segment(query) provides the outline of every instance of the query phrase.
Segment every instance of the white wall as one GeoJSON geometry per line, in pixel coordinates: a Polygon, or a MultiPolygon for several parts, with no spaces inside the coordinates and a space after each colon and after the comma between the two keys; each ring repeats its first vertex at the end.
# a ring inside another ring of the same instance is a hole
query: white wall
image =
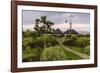
{"type": "MultiPolygon", "coordinates": [[[[11,43],[10,39],[11,41],[10,37],[11,33],[10,34],[11,25],[10,27],[11,23],[11,17],[10,19],[11,15],[11,11],[10,13],[11,5],[10,0],[0,0],[0,73],[11,73],[10,70],[10,64],[11,66],[10,61],[11,57],[10,53],[11,55],[11,49],[10,47],[11,43]]],[[[73,69],[59,70],[47,71],[31,72],[28,73],[76,73],[74,72],[81,73],[87,73],[85,72],[90,73],[98,73],[100,72],[100,68],[100,62],[97,63],[99,64],[98,66],[99,66],[98,68],[89,68],[77,69],[73,69]]],[[[98,9],[100,9],[100,0],[30,0],[32,1],[36,1],[51,2],[62,3],[66,3],[81,4],[97,5],[99,6],[98,9]]],[[[98,52],[99,54],[98,55],[100,56],[100,48],[99,50],[100,46],[99,45],[98,52]]],[[[100,25],[98,25],[98,32],[100,31],[100,25]]],[[[98,19],[100,19],[100,14],[97,15],[99,16],[98,19]]],[[[100,37],[100,33],[99,32],[98,37],[100,37]]],[[[98,13],[100,13],[100,10],[98,10],[98,13]]],[[[100,61],[100,57],[99,58],[98,62],[99,61],[100,61]]],[[[100,22],[99,20],[98,24],[100,23],[100,22]]],[[[100,38],[97,39],[100,40],[100,38]]],[[[97,42],[100,43],[100,41],[97,42]]]]}

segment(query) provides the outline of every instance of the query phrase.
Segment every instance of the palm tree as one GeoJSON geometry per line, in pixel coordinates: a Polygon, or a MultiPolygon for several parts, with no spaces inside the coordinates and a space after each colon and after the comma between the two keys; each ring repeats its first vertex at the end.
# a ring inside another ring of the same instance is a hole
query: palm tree
{"type": "Polygon", "coordinates": [[[70,26],[70,34],[71,36],[72,24],[72,18],[75,16],[71,15],[69,17],[68,15],[69,21],[68,20],[64,21],[67,23],[69,22],[70,26]]]}
{"type": "Polygon", "coordinates": [[[72,30],[72,17],[75,17],[72,15],[69,16],[70,21],[69,22],[70,26],[70,30],[72,30]]]}

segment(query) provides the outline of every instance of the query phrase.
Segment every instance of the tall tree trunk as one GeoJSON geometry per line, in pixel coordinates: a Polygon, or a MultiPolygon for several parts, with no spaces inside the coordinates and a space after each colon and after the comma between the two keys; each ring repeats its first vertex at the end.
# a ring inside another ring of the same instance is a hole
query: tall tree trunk
{"type": "Polygon", "coordinates": [[[70,22],[70,34],[71,36],[72,26],[72,22],[70,22]]]}

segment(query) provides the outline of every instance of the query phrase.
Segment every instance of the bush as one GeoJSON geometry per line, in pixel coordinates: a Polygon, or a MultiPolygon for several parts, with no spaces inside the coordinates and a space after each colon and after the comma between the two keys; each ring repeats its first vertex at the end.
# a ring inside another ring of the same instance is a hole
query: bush
{"type": "Polygon", "coordinates": [[[56,46],[54,47],[45,48],[44,50],[41,54],[40,60],[43,61],[49,61],[62,60],[67,60],[67,56],[66,56],[65,52],[62,47],[56,46]]]}
{"type": "Polygon", "coordinates": [[[71,46],[75,46],[84,48],[86,46],[90,44],[90,39],[87,37],[80,37],[73,35],[69,36],[65,36],[65,39],[63,43],[65,45],[71,46]]]}
{"type": "Polygon", "coordinates": [[[42,38],[43,37],[37,37],[37,38],[32,40],[31,47],[34,48],[43,48],[44,46],[44,42],[42,38]]]}
{"type": "Polygon", "coordinates": [[[30,46],[30,45],[32,42],[32,38],[28,37],[24,37],[22,41],[22,48],[24,49],[29,46],[30,46]]]}
{"type": "Polygon", "coordinates": [[[48,45],[50,46],[54,46],[58,44],[59,44],[57,40],[54,36],[49,35],[48,37],[49,37],[48,45]]]}
{"type": "Polygon", "coordinates": [[[24,32],[23,30],[23,37],[30,37],[35,39],[37,37],[41,35],[37,32],[35,31],[26,31],[24,32]]]}
{"type": "Polygon", "coordinates": [[[77,36],[72,35],[70,36],[65,36],[65,39],[63,43],[65,45],[70,45],[68,46],[72,45],[75,46],[78,38],[77,37],[77,36]]]}
{"type": "Polygon", "coordinates": [[[58,44],[57,40],[55,40],[57,39],[52,36],[48,35],[42,35],[44,36],[37,37],[37,38],[32,40],[31,47],[36,48],[41,48],[45,47],[54,46],[58,44]]]}
{"type": "Polygon", "coordinates": [[[27,62],[38,61],[40,60],[40,55],[43,49],[35,48],[30,48],[28,47],[24,50],[23,50],[22,54],[23,62],[27,62]]]}
{"type": "Polygon", "coordinates": [[[90,39],[82,37],[80,39],[79,37],[76,43],[77,48],[78,47],[82,47],[83,48],[88,45],[90,45],[90,39]]]}

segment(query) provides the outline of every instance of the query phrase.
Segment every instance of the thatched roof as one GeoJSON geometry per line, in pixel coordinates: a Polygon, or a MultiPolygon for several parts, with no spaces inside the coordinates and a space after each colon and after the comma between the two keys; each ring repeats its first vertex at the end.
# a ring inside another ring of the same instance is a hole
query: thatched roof
{"type": "Polygon", "coordinates": [[[62,31],[60,29],[56,29],[55,31],[54,29],[54,34],[62,34],[62,31]]]}
{"type": "Polygon", "coordinates": [[[80,34],[78,32],[73,29],[70,30],[69,28],[68,30],[63,33],[66,34],[71,34],[69,33],[76,34],[80,34]]]}

